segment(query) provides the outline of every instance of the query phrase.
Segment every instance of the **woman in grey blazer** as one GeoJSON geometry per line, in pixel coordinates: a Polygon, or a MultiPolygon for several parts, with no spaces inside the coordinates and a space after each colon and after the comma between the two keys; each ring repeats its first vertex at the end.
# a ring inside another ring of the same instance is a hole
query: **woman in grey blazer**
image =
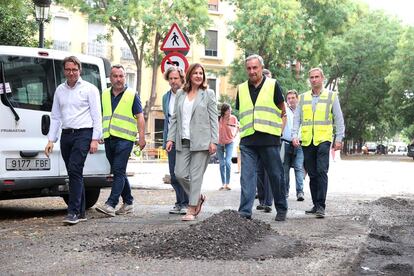
{"type": "Polygon", "coordinates": [[[201,187],[203,180],[203,176],[207,167],[211,154],[215,154],[218,141],[218,116],[215,92],[207,88],[205,69],[201,64],[195,63],[190,66],[186,74],[186,81],[183,89],[178,90],[175,105],[175,111],[173,115],[170,128],[167,139],[166,150],[170,151],[174,142],[176,150],[176,159],[175,174],[177,179],[183,187],[189,197],[189,204],[187,214],[181,218],[184,222],[194,220],[200,211],[202,205],[205,200],[205,196],[201,194],[201,187]]]}

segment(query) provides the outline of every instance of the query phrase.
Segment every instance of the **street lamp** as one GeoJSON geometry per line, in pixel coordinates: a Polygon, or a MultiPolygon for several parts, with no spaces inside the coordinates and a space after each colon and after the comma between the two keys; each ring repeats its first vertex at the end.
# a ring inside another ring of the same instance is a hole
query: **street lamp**
{"type": "Polygon", "coordinates": [[[39,22],[39,48],[43,48],[44,46],[44,23],[48,18],[50,6],[52,1],[50,0],[33,0],[35,7],[36,20],[39,22]]]}

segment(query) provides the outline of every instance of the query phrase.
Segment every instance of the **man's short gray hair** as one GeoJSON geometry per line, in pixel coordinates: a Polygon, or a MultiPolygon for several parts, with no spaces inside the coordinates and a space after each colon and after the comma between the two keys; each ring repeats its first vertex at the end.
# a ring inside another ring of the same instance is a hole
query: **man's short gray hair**
{"type": "Polygon", "coordinates": [[[324,77],[324,75],[323,70],[319,67],[313,67],[315,68],[311,68],[308,72],[308,74],[309,76],[311,72],[316,71],[320,72],[321,76],[324,77]]]}
{"type": "Polygon", "coordinates": [[[264,62],[262,57],[261,56],[256,54],[253,54],[249,56],[245,59],[245,63],[247,63],[247,61],[254,59],[258,59],[261,65],[264,66],[264,62]]]}

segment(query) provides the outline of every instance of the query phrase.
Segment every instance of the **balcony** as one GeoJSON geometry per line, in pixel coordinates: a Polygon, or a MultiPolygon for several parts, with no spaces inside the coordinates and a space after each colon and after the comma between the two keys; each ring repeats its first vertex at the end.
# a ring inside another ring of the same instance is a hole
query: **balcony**
{"type": "Polygon", "coordinates": [[[121,59],[126,60],[134,60],[133,56],[129,48],[127,47],[121,47],[121,59]]]}
{"type": "Polygon", "coordinates": [[[53,49],[58,50],[65,51],[69,51],[70,49],[70,41],[53,40],[53,49]]]}

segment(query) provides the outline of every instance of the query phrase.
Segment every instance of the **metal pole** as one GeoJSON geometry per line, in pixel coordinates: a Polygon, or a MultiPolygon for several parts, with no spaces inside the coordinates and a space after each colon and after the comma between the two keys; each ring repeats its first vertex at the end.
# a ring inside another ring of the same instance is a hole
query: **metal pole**
{"type": "Polygon", "coordinates": [[[39,48],[44,48],[44,25],[43,21],[39,21],[39,48]]]}

